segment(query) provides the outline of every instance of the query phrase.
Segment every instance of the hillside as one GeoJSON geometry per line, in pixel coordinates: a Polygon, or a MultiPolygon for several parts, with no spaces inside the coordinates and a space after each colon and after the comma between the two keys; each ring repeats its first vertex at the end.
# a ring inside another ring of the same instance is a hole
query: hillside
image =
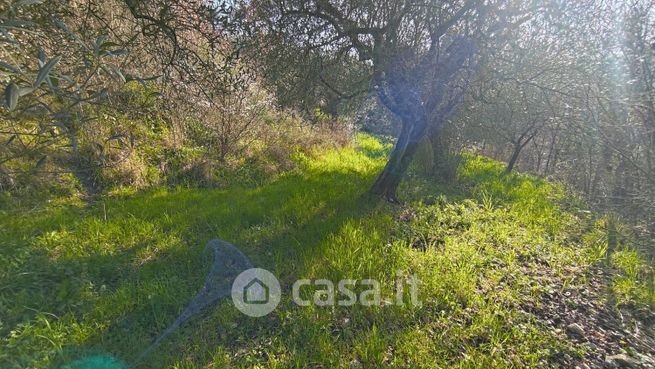
{"type": "Polygon", "coordinates": [[[258,186],[204,190],[183,188],[116,192],[92,204],[69,198],[34,207],[16,207],[0,212],[0,283],[0,368],[57,368],[87,355],[108,354],[132,366],[141,352],[173,321],[203,283],[202,248],[207,241],[216,237],[234,243],[258,266],[273,272],[282,284],[283,300],[274,312],[262,318],[249,318],[236,310],[230,300],[222,302],[190,320],[137,365],[141,368],[306,368],[438,368],[601,367],[605,365],[655,367],[654,317],[649,307],[655,304],[652,269],[621,235],[616,248],[608,251],[607,218],[593,213],[561,186],[523,174],[504,174],[500,163],[472,155],[466,157],[455,183],[449,184],[411,174],[400,187],[404,205],[392,205],[369,198],[365,193],[384,164],[389,148],[370,136],[360,135],[352,146],[295,157],[299,167],[258,186]],[[300,307],[291,302],[290,287],[299,278],[338,280],[345,279],[377,279],[383,285],[381,306],[300,307]],[[413,275],[420,279],[419,295],[421,306],[391,304],[395,280],[413,275]]]}

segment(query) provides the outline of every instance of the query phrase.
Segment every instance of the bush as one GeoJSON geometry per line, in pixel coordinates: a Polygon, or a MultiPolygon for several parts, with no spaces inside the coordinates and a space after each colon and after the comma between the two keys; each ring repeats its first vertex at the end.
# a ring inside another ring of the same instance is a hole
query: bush
{"type": "MultiPolygon", "coordinates": [[[[169,110],[163,109],[168,100],[153,101],[149,90],[131,84],[126,92],[138,99],[142,94],[147,101],[139,104],[148,106],[149,114],[139,114],[140,109],[122,111],[99,108],[95,114],[99,118],[86,124],[77,134],[77,150],[58,150],[46,148],[37,155],[23,156],[0,168],[0,190],[19,193],[18,188],[32,187],[46,192],[59,191],[67,187],[69,193],[94,194],[122,187],[141,189],[160,184],[175,186],[216,188],[234,184],[250,186],[259,184],[297,167],[294,156],[299,152],[310,155],[317,150],[343,146],[352,141],[352,127],[347,123],[326,117],[312,124],[293,112],[278,111],[273,107],[269,94],[254,85],[245,90],[222,96],[216,104],[200,109],[197,104],[188,108],[195,114],[184,115],[178,106],[172,105],[169,110]],[[47,158],[37,170],[33,170],[41,157],[47,158]]],[[[0,135],[0,139],[10,138],[0,135]]]]}

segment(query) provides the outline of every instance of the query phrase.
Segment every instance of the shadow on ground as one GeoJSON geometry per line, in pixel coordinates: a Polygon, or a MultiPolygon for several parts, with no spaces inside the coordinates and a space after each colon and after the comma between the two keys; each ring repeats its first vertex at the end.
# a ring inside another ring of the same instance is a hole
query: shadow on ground
{"type": "MultiPolygon", "coordinates": [[[[201,265],[201,253],[205,243],[212,238],[225,239],[239,246],[255,265],[270,270],[281,279],[283,289],[289,288],[293,278],[320,260],[322,251],[318,246],[347,222],[367,217],[379,204],[364,194],[380,166],[376,159],[364,158],[368,165],[332,165],[328,162],[306,163],[303,170],[291,172],[264,186],[248,189],[155,191],[126,198],[107,199],[88,209],[69,209],[33,217],[29,226],[35,234],[23,234],[25,224],[14,224],[14,250],[2,252],[16,261],[3,278],[13,273],[21,276],[3,288],[3,297],[14,297],[5,325],[0,328],[3,337],[12,329],[19,332],[13,341],[19,350],[5,354],[8,367],[23,367],[37,357],[55,367],[89,353],[109,352],[129,363],[160,333],[171,323],[201,286],[206,272],[201,265]],[[45,329],[44,336],[59,336],[44,345],[34,345],[31,330],[45,329]],[[28,346],[44,348],[40,353],[24,349],[28,346]]],[[[220,304],[219,309],[209,309],[202,318],[190,321],[159,348],[140,367],[165,367],[173,357],[167,350],[178,350],[183,355],[195,355],[197,339],[190,346],[189,337],[201,335],[204,348],[220,349],[276,327],[260,320],[254,324],[237,315],[230,304],[220,304]],[[243,325],[243,329],[234,329],[234,324],[243,325]]],[[[351,160],[336,155],[332,160],[351,160]]]]}

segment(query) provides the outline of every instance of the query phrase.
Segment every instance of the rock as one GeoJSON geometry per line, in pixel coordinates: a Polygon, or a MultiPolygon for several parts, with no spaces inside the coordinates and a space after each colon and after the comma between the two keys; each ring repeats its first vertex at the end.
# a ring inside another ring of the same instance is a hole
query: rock
{"type": "Polygon", "coordinates": [[[574,336],[578,338],[585,338],[585,333],[584,329],[578,324],[576,323],[572,323],[567,326],[567,333],[569,333],[569,335],[574,336]]]}
{"type": "Polygon", "coordinates": [[[605,365],[607,368],[630,369],[640,369],[641,367],[640,362],[624,354],[616,354],[618,355],[607,356],[605,360],[605,365]]]}
{"type": "Polygon", "coordinates": [[[581,363],[575,366],[576,369],[590,369],[590,368],[587,364],[583,363],[581,363]]]}

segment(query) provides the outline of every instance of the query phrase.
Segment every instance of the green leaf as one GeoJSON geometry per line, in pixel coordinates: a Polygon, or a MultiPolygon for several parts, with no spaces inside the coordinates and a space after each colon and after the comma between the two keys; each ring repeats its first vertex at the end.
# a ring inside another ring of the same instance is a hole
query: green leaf
{"type": "Polygon", "coordinates": [[[0,24],[0,28],[15,29],[21,30],[22,29],[36,25],[33,22],[19,19],[11,19],[9,20],[5,20],[1,23],[0,24]]]}
{"type": "Polygon", "coordinates": [[[73,79],[69,76],[65,75],[59,75],[58,78],[59,78],[69,83],[69,84],[73,84],[75,83],[73,79]]]}
{"type": "Polygon", "coordinates": [[[36,89],[32,87],[19,87],[18,91],[19,95],[19,97],[22,97],[31,93],[36,89]]]}
{"type": "Polygon", "coordinates": [[[109,49],[111,47],[116,47],[120,46],[119,44],[111,41],[106,41],[108,42],[103,42],[101,46],[102,49],[105,50],[109,49]]]}
{"type": "Polygon", "coordinates": [[[19,90],[18,86],[14,83],[11,83],[6,87],[5,92],[5,100],[6,104],[10,111],[14,110],[17,105],[19,96],[19,90]]]}
{"type": "Polygon", "coordinates": [[[127,55],[128,53],[129,52],[125,49],[117,49],[115,50],[107,51],[107,55],[112,56],[118,56],[127,55]]]}
{"type": "Polygon", "coordinates": [[[13,65],[0,61],[0,68],[17,74],[21,74],[22,72],[19,68],[13,65]]]}
{"type": "Polygon", "coordinates": [[[61,60],[61,56],[56,56],[48,61],[39,71],[37,77],[37,78],[34,84],[34,87],[39,87],[45,80],[48,76],[53,67],[61,60]]]}
{"type": "Polygon", "coordinates": [[[19,8],[25,6],[40,4],[44,2],[44,0],[20,0],[15,3],[12,5],[16,8],[19,8]]]}
{"type": "Polygon", "coordinates": [[[39,48],[38,54],[37,55],[37,59],[38,57],[40,67],[41,67],[46,63],[47,59],[45,52],[42,48],[39,48]]]}
{"type": "Polygon", "coordinates": [[[113,68],[114,72],[118,78],[118,79],[124,83],[128,82],[127,81],[126,77],[123,74],[119,67],[115,67],[113,68]]]}
{"type": "Polygon", "coordinates": [[[61,29],[70,36],[74,38],[76,38],[76,36],[60,19],[56,19],[53,21],[55,25],[61,29]]]}
{"type": "Polygon", "coordinates": [[[95,43],[99,46],[97,47],[101,47],[101,46],[105,41],[107,38],[107,36],[105,35],[99,35],[96,39],[95,43]]]}
{"type": "Polygon", "coordinates": [[[102,46],[107,37],[105,35],[101,35],[97,37],[94,44],[94,54],[97,58],[99,56],[102,49],[102,46]]]}

